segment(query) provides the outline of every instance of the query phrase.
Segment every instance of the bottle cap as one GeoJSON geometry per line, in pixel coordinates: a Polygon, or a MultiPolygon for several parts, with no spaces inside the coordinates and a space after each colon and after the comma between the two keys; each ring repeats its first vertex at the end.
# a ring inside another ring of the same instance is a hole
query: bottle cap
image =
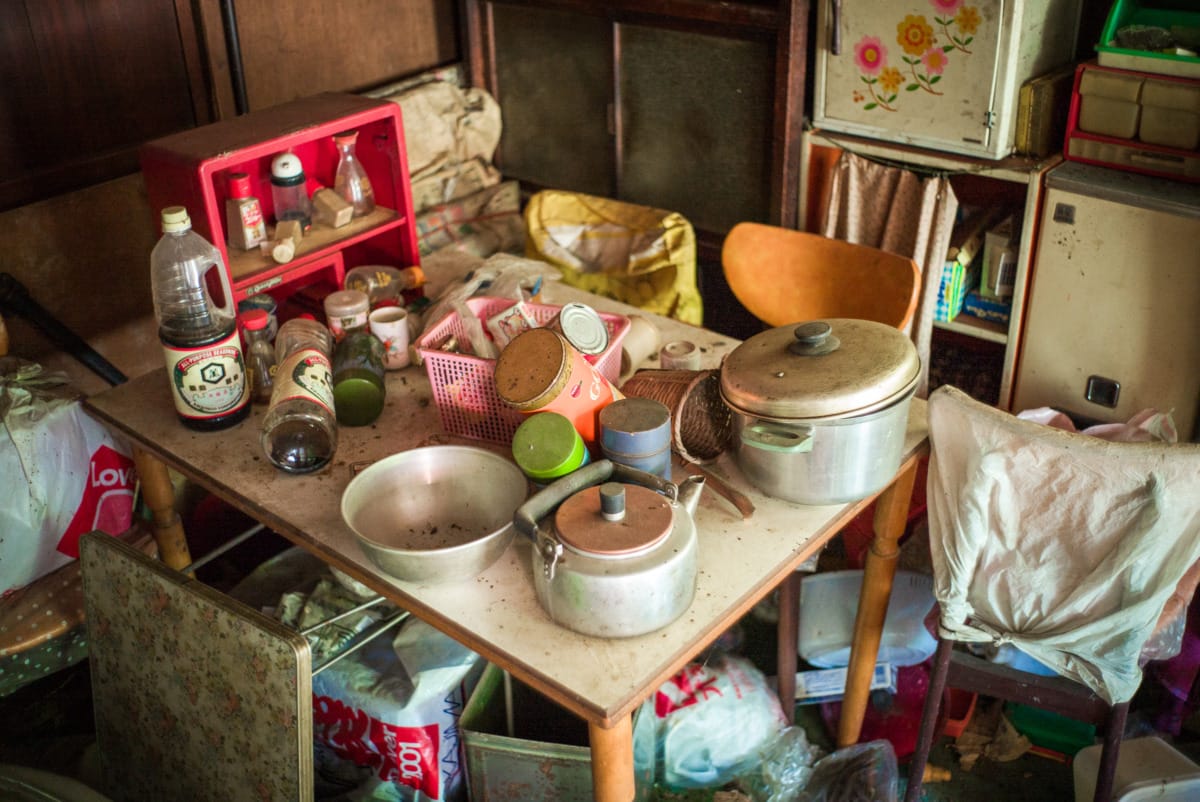
{"type": "Polygon", "coordinates": [[[171,233],[189,230],[191,227],[191,222],[186,208],[182,206],[171,206],[163,209],[161,213],[162,229],[164,233],[171,233]]]}
{"type": "Polygon", "coordinates": [[[276,156],[271,163],[271,171],[272,183],[284,186],[288,186],[302,183],[305,179],[302,163],[294,153],[287,152],[276,156]]]}
{"type": "Polygon", "coordinates": [[[235,172],[229,174],[229,192],[231,197],[236,198],[245,198],[250,196],[251,192],[249,175],[243,172],[235,172]]]}
{"type": "Polygon", "coordinates": [[[265,309],[255,308],[244,312],[238,317],[246,330],[263,330],[267,328],[269,321],[269,316],[265,309]]]}
{"type": "Polygon", "coordinates": [[[358,133],[357,129],[353,129],[333,134],[334,143],[339,145],[348,144],[353,144],[356,140],[358,133]]]}

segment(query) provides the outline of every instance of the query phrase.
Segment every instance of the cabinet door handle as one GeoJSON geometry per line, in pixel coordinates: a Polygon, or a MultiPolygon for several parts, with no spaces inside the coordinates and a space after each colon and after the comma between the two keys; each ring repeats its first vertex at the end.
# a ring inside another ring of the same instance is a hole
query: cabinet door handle
{"type": "Polygon", "coordinates": [[[842,8],[842,0],[832,0],[831,5],[831,23],[832,27],[830,45],[830,53],[835,56],[840,55],[841,49],[841,41],[840,20],[842,8]]]}

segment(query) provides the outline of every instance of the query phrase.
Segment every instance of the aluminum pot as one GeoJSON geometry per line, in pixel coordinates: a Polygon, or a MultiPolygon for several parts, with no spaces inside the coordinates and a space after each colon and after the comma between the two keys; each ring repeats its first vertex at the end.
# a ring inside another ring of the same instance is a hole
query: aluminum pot
{"type": "Polygon", "coordinates": [[[858,500],[884,488],[893,478],[901,461],[909,408],[920,374],[920,361],[912,342],[900,331],[884,324],[859,319],[830,319],[774,328],[751,337],[728,356],[721,368],[721,395],[732,414],[735,459],[745,476],[767,495],[803,504],[832,504],[858,500]]]}
{"type": "Polygon", "coordinates": [[[430,584],[473,578],[494,563],[509,545],[514,535],[512,520],[515,509],[527,498],[528,480],[513,462],[486,449],[464,446],[430,446],[397,453],[370,465],[349,483],[341,498],[341,514],[370,560],[391,576],[406,581],[430,584]]]}
{"type": "Polygon", "coordinates": [[[575,471],[534,495],[515,512],[514,521],[517,531],[533,540],[533,578],[539,602],[554,622],[582,634],[610,638],[637,636],[659,629],[682,615],[693,599],[697,573],[697,534],[693,518],[704,480],[694,476],[677,485],[658,476],[607,460],[599,460],[575,471]]]}

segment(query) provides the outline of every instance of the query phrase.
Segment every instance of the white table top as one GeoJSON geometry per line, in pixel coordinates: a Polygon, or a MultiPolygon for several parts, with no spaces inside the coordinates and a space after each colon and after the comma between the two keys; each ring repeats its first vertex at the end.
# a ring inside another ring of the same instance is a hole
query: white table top
{"type": "MultiPolygon", "coordinates": [[[[499,561],[473,580],[440,585],[421,585],[393,580],[370,562],[340,515],[340,499],[357,463],[375,461],[403,449],[436,444],[482,445],[507,455],[507,448],[449,435],[443,431],[423,367],[413,366],[388,374],[387,405],[379,420],[370,427],[340,427],[337,455],[329,467],[309,476],[291,476],[271,466],[258,444],[264,409],[256,408],[247,420],[227,430],[201,434],[183,427],[174,413],[165,369],[157,370],[88,399],[88,409],[151,454],[236,507],[464,643],[572,712],[604,728],[621,719],[705,646],[733,624],[870,501],[828,506],[804,506],[766,497],[746,482],[729,453],[705,467],[750,497],[757,509],[748,520],[709,489],[704,490],[697,513],[699,571],[694,602],[678,620],[659,631],[629,639],[600,639],[574,633],[552,622],[534,597],[531,544],[519,535],[499,561]]],[[[685,338],[701,345],[704,367],[716,367],[738,341],[564,287],[552,286],[544,303],[586,302],[603,311],[642,315],[658,325],[663,342],[685,338]]],[[[913,400],[905,446],[905,458],[923,448],[927,436],[924,401],[913,400]]]]}

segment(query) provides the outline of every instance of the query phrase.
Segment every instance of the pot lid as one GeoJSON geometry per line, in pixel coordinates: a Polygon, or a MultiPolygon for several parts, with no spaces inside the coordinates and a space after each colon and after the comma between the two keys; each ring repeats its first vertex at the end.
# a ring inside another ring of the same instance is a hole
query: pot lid
{"type": "Polygon", "coordinates": [[[857,319],[826,319],[778,327],[753,336],[730,353],[721,367],[721,392],[725,402],[737,411],[757,416],[780,419],[840,417],[866,413],[886,406],[913,390],[920,372],[920,361],[913,343],[903,332],[887,324],[857,319]]]}
{"type": "Polygon", "coordinates": [[[638,553],[666,539],[673,529],[674,513],[669,500],[646,487],[615,482],[607,482],[577,492],[562,503],[555,512],[555,525],[559,538],[565,546],[577,552],[600,556],[622,556],[638,553]]]}

